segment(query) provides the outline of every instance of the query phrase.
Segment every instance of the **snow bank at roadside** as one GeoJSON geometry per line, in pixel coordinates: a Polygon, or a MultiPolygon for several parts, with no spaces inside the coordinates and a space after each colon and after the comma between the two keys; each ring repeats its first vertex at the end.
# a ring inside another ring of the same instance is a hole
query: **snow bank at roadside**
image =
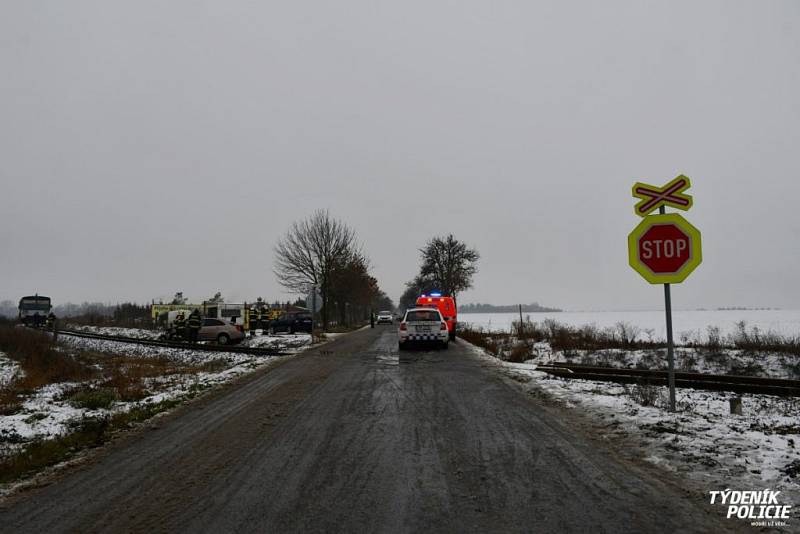
{"type": "Polygon", "coordinates": [[[291,350],[300,348],[311,344],[311,338],[310,334],[302,333],[286,334],[262,335],[250,336],[241,342],[240,346],[264,348],[272,348],[278,350],[291,350]]]}
{"type": "Polygon", "coordinates": [[[636,400],[641,393],[636,387],[595,381],[561,379],[536,370],[536,362],[512,363],[498,360],[473,345],[472,350],[481,357],[493,361],[529,393],[552,400],[570,409],[580,409],[595,421],[598,433],[605,438],[636,439],[644,458],[660,467],[698,481],[710,491],[728,488],[742,490],[770,488],[783,491],[789,503],[800,505],[800,399],[758,395],[742,395],[744,416],[729,414],[729,400],[734,394],[680,388],[677,395],[678,413],[666,412],[667,387],[653,387],[643,393],[654,395],[654,406],[644,406],[636,400]]]}

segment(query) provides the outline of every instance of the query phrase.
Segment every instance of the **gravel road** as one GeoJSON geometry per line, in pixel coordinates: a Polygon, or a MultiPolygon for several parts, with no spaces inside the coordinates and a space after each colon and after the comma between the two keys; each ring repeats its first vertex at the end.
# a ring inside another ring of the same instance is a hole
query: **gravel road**
{"type": "Polygon", "coordinates": [[[717,532],[732,528],[703,506],[705,499],[605,448],[569,422],[569,417],[514,388],[488,363],[457,342],[447,351],[412,351],[406,361],[399,362],[394,328],[388,326],[358,331],[293,358],[160,418],[151,428],[116,441],[97,454],[95,459],[41,488],[24,492],[0,503],[0,530],[7,532],[422,532],[717,532]]]}

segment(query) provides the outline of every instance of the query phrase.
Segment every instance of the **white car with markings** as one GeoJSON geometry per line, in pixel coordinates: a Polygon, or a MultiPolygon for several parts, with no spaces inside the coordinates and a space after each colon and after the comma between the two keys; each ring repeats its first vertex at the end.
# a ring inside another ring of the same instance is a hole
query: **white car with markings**
{"type": "Polygon", "coordinates": [[[403,350],[412,344],[435,344],[444,349],[448,348],[449,336],[447,325],[438,309],[426,307],[408,309],[400,325],[398,333],[399,337],[399,349],[403,350]]]}
{"type": "Polygon", "coordinates": [[[380,311],[377,315],[376,320],[377,324],[392,324],[394,319],[393,313],[390,311],[380,311]]]}

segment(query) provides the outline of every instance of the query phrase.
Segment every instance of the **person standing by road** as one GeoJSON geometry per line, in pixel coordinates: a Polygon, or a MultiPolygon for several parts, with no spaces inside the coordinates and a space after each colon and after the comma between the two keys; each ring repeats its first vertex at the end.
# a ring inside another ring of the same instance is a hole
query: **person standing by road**
{"type": "Polygon", "coordinates": [[[258,321],[259,317],[258,308],[254,306],[250,308],[248,318],[248,328],[250,332],[251,337],[255,336],[255,332],[258,326],[258,321]]]}
{"type": "Polygon", "coordinates": [[[267,312],[266,308],[262,307],[259,311],[259,327],[260,327],[262,331],[262,335],[263,335],[267,328],[267,312]]]}
{"type": "Polygon", "coordinates": [[[174,321],[175,335],[179,340],[186,340],[186,321],[183,312],[179,312],[174,321]]]}
{"type": "Polygon", "coordinates": [[[187,324],[189,332],[189,341],[192,343],[197,343],[199,336],[199,331],[202,323],[200,314],[199,310],[195,308],[188,318],[187,324]]]}

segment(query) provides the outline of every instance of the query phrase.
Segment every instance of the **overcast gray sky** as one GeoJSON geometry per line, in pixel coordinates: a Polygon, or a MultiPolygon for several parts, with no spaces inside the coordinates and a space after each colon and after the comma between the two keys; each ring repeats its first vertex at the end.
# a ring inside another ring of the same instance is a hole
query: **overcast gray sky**
{"type": "Polygon", "coordinates": [[[500,303],[532,302],[572,309],[659,308],[663,294],[627,266],[626,236],[637,223],[629,188],[638,180],[661,184],[683,172],[692,178],[695,206],[687,216],[704,234],[704,264],[673,294],[677,309],[733,305],[799,307],[800,242],[800,2],[714,2],[350,1],[345,2],[5,1],[0,5],[0,300],[38,291],[58,301],[166,299],[178,289],[197,301],[220,290],[230,301],[255,297],[286,298],[272,273],[272,247],[291,222],[324,207],[357,229],[381,285],[395,300],[418,267],[418,248],[431,236],[452,232],[482,254],[474,287],[461,300],[500,303]]]}

